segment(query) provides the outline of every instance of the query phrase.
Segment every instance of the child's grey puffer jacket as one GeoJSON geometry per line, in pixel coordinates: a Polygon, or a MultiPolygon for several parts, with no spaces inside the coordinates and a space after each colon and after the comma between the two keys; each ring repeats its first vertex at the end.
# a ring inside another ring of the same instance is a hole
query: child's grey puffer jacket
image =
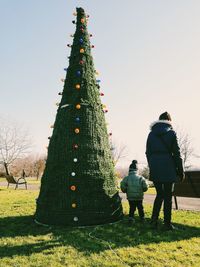
{"type": "Polygon", "coordinates": [[[138,175],[137,171],[135,170],[131,170],[130,172],[129,170],[129,175],[124,178],[121,182],[120,186],[122,191],[123,192],[127,194],[127,199],[130,200],[142,200],[144,196],[144,192],[147,191],[148,188],[148,184],[146,180],[143,176],[138,175]]]}

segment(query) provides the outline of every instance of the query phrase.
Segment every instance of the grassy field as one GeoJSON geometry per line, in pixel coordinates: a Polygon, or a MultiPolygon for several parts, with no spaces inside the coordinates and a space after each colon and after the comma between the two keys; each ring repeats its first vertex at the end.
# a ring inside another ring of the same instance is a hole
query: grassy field
{"type": "MultiPolygon", "coordinates": [[[[27,180],[28,185],[36,185],[40,186],[41,181],[39,178],[37,181],[36,177],[26,177],[26,182],[27,180]]],[[[154,187],[149,187],[148,191],[144,193],[151,194],[155,194],[156,192],[154,187]]],[[[6,179],[1,177],[0,178],[0,182],[5,182],[7,183],[6,179]]],[[[119,190],[121,193],[120,187],[119,190]]]]}
{"type": "MultiPolygon", "coordinates": [[[[163,231],[161,224],[158,231],[151,230],[149,226],[149,220],[151,212],[151,206],[145,205],[147,221],[142,226],[137,219],[135,224],[129,226],[126,215],[123,221],[113,224],[103,226],[82,228],[48,227],[43,227],[36,225],[33,221],[33,216],[35,208],[35,199],[38,195],[38,191],[21,190],[6,189],[0,186],[0,194],[1,198],[0,207],[0,267],[59,267],[63,266],[78,267],[102,267],[106,266],[119,267],[127,266],[160,267],[175,267],[200,266],[200,217],[198,212],[177,211],[173,211],[173,216],[175,224],[179,229],[173,232],[167,232],[163,231]]],[[[124,205],[124,212],[127,214],[127,202],[124,205]]]]}
{"type": "Polygon", "coordinates": [[[151,194],[156,194],[156,191],[154,187],[152,187],[148,188],[148,190],[144,193],[151,194]]]}
{"type": "MultiPolygon", "coordinates": [[[[39,178],[38,180],[34,177],[26,177],[26,180],[28,185],[31,184],[36,185],[40,185],[41,181],[39,178]]],[[[6,182],[7,184],[6,178],[0,177],[0,182],[6,182]]],[[[16,179],[18,179],[17,177],[16,179]]],[[[14,186],[13,184],[12,186],[14,186]]]]}

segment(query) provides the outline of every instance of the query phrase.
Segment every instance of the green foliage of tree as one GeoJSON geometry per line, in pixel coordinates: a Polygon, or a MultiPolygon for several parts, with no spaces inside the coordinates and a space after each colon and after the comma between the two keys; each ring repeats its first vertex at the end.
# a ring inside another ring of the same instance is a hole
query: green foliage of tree
{"type": "Polygon", "coordinates": [[[77,19],[76,26],[67,73],[62,94],[62,98],[58,108],[52,136],[50,140],[45,170],[41,182],[41,188],[37,203],[36,216],[35,214],[36,221],[46,224],[59,225],[70,225],[74,226],[99,224],[111,222],[118,220],[122,217],[122,208],[116,185],[116,180],[113,161],[108,138],[108,135],[103,107],[100,98],[99,85],[96,80],[89,36],[87,29],[87,16],[82,8],[77,8],[77,19]]]}

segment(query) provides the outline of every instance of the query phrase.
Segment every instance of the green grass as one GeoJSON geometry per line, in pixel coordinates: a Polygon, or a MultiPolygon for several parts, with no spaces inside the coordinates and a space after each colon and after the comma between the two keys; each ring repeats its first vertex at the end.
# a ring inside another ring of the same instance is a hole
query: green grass
{"type": "Polygon", "coordinates": [[[28,184],[35,184],[40,185],[41,181],[39,178],[37,181],[37,179],[33,177],[30,177],[26,178],[28,184]]]}
{"type": "Polygon", "coordinates": [[[148,188],[148,190],[144,193],[151,194],[156,194],[156,191],[154,187],[152,187],[148,188]]]}
{"type": "MultiPolygon", "coordinates": [[[[28,185],[31,184],[36,185],[40,185],[41,181],[40,179],[37,180],[36,178],[32,177],[26,177],[26,182],[27,180],[28,185]]],[[[0,182],[6,182],[7,184],[6,178],[0,177],[0,182]]]]}
{"type": "MultiPolygon", "coordinates": [[[[95,227],[80,228],[54,227],[43,227],[36,225],[33,221],[33,216],[35,208],[35,199],[38,195],[38,191],[21,190],[6,189],[0,186],[0,194],[1,198],[0,205],[0,258],[0,267],[59,267],[63,266],[76,267],[107,267],[139,266],[148,267],[177,267],[200,266],[200,217],[198,212],[179,211],[173,211],[173,220],[179,229],[174,232],[164,232],[160,224],[159,231],[154,231],[150,229],[148,221],[151,213],[151,205],[145,205],[147,222],[142,226],[136,218],[136,223],[130,226],[125,219],[123,221],[113,224],[95,227]]],[[[124,210],[127,215],[127,203],[124,203],[124,210]]]]}

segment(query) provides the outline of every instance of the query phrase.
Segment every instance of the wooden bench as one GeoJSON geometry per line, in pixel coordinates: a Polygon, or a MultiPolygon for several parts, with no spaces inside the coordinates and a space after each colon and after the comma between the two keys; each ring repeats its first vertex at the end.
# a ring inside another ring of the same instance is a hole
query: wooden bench
{"type": "Polygon", "coordinates": [[[179,196],[181,197],[200,198],[200,169],[193,169],[185,171],[185,179],[183,182],[177,183],[175,184],[174,193],[173,192],[175,203],[176,209],[178,209],[177,197],[179,196]]]}
{"type": "Polygon", "coordinates": [[[27,190],[27,182],[25,178],[23,177],[19,177],[21,178],[16,179],[11,175],[5,175],[5,177],[8,183],[7,187],[8,189],[10,184],[14,184],[16,185],[15,187],[15,191],[18,187],[18,185],[22,185],[24,184],[27,190]]]}

